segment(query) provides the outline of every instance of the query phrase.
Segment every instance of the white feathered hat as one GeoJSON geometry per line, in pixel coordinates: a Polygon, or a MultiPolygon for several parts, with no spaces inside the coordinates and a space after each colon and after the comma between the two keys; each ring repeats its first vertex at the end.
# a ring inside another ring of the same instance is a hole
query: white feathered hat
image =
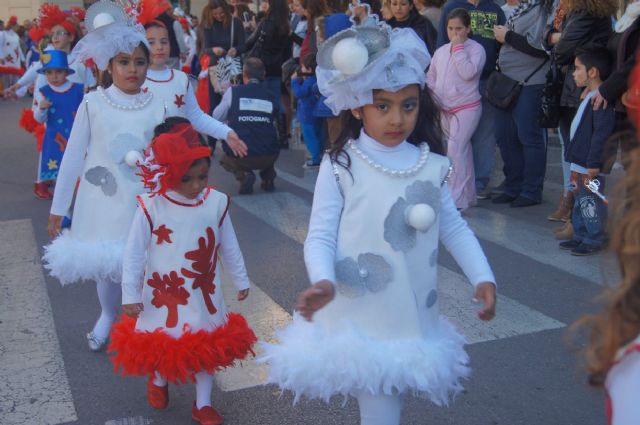
{"type": "Polygon", "coordinates": [[[93,60],[101,71],[106,69],[110,59],[121,53],[131,54],[142,43],[149,47],[144,29],[137,21],[135,4],[127,0],[112,1],[108,0],[100,0],[88,8],[85,18],[85,26],[89,32],[78,42],[70,54],[70,60],[75,61],[93,60]]]}
{"type": "Polygon", "coordinates": [[[343,110],[356,108],[373,103],[373,90],[379,89],[395,92],[408,85],[414,84],[425,85],[425,72],[430,62],[431,57],[424,43],[411,28],[392,29],[385,22],[379,22],[375,25],[354,26],[337,33],[320,46],[317,56],[318,65],[316,72],[320,92],[326,97],[325,104],[336,114],[343,110]]]}

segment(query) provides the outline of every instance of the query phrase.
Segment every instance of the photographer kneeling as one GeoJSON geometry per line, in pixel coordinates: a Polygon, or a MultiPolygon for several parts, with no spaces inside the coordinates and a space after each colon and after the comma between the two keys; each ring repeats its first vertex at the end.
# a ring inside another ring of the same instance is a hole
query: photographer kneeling
{"type": "Polygon", "coordinates": [[[220,103],[215,109],[212,114],[215,119],[227,123],[247,145],[248,153],[244,158],[237,157],[224,142],[223,147],[224,153],[220,161],[223,168],[233,174],[240,183],[239,194],[249,194],[253,192],[253,185],[256,178],[253,170],[260,170],[261,186],[263,190],[271,193],[274,189],[274,181],[276,174],[274,166],[279,154],[279,148],[277,131],[275,125],[275,119],[278,113],[278,106],[265,81],[265,68],[263,62],[257,58],[248,58],[243,67],[243,85],[235,86],[226,91],[220,103]]]}

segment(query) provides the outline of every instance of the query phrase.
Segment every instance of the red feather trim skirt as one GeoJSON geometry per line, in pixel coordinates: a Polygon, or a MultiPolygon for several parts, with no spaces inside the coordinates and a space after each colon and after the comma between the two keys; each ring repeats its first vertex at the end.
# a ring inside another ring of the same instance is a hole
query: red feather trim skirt
{"type": "Polygon", "coordinates": [[[107,351],[116,354],[111,357],[116,372],[121,370],[123,375],[153,376],[156,371],[164,378],[173,383],[195,381],[195,373],[205,371],[212,374],[222,369],[233,365],[234,361],[244,359],[250,354],[256,356],[251,347],[258,340],[242,315],[229,312],[227,324],[209,332],[202,330],[196,332],[186,331],[177,339],[159,329],[152,332],[140,332],[135,330],[136,319],[123,315],[121,321],[115,324],[111,332],[111,342],[107,351]]]}
{"type": "Polygon", "coordinates": [[[0,66],[0,74],[10,74],[14,75],[21,76],[25,73],[25,69],[21,68],[2,66],[0,66]]]}

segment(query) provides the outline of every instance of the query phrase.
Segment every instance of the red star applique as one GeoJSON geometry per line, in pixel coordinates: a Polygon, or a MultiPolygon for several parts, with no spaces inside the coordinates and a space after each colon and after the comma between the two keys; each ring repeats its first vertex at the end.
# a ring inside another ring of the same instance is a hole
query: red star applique
{"type": "Polygon", "coordinates": [[[163,243],[163,242],[172,243],[172,241],[170,237],[170,234],[174,232],[172,230],[168,228],[163,224],[156,229],[151,232],[156,235],[157,239],[156,243],[159,245],[163,243]]]}
{"type": "Polygon", "coordinates": [[[142,90],[143,93],[147,93],[148,91],[148,87],[143,87],[142,90]]]}
{"type": "Polygon", "coordinates": [[[14,62],[14,60],[12,56],[11,55],[7,55],[5,59],[7,62],[12,63],[14,62]]]}
{"type": "Polygon", "coordinates": [[[185,105],[184,99],[184,95],[177,95],[176,93],[174,103],[176,104],[178,108],[183,107],[181,106],[185,105]]]}

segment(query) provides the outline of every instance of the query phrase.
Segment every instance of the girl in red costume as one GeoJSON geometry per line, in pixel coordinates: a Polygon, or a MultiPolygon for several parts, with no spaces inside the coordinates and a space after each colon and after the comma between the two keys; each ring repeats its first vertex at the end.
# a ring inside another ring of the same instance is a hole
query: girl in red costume
{"type": "Polygon", "coordinates": [[[207,185],[210,162],[210,149],[201,143],[199,136],[186,119],[173,116],[155,129],[155,137],[140,168],[144,183],[150,193],[138,197],[139,207],[134,218],[124,256],[122,289],[124,318],[112,329],[110,351],[116,353],[112,359],[117,369],[122,369],[124,374],[148,376],[147,394],[149,404],[158,410],[168,406],[168,382],[176,383],[191,380],[196,383],[196,397],[192,410],[192,418],[204,425],[222,424],[223,419],[210,404],[214,373],[251,354],[256,337],[241,315],[227,312],[220,288],[218,260],[222,262],[238,291],[237,298],[242,301],[248,297],[250,283],[228,211],[229,197],[207,185]]]}

